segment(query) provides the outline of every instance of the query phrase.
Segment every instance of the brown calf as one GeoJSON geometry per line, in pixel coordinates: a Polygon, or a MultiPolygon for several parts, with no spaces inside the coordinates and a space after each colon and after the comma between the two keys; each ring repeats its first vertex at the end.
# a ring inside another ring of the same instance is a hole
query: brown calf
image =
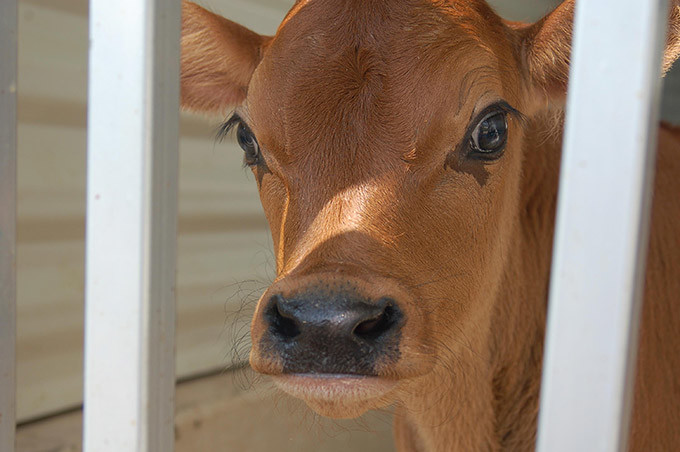
{"type": "MultiPolygon", "coordinates": [[[[237,107],[223,130],[232,128],[256,177],[274,241],[278,278],[261,298],[252,325],[251,365],[256,371],[272,375],[281,389],[304,400],[317,412],[330,417],[353,417],[391,403],[396,404],[396,440],[399,451],[524,451],[534,447],[561,137],[562,111],[568,75],[573,1],[568,1],[534,25],[504,22],[481,0],[299,0],[273,37],[261,36],[186,1],[183,12],[182,103],[187,109],[220,114],[237,107]]],[[[648,266],[631,444],[634,451],[680,451],[680,137],[677,131],[661,126],[651,245],[648,266]]],[[[664,61],[666,71],[680,52],[680,7],[674,1],[664,61]]],[[[603,152],[616,152],[605,145],[612,126],[603,118],[603,152]]]]}

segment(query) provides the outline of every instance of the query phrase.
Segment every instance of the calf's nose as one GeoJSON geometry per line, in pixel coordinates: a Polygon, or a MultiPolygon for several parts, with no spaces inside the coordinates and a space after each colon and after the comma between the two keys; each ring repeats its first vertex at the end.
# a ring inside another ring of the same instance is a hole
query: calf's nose
{"type": "Polygon", "coordinates": [[[313,300],[287,299],[280,295],[274,295],[271,299],[266,315],[272,334],[282,341],[302,340],[307,339],[322,338],[371,342],[388,333],[396,326],[399,315],[399,311],[391,299],[382,299],[375,304],[352,300],[348,303],[344,303],[340,305],[322,300],[313,300]]]}
{"type": "Polygon", "coordinates": [[[283,373],[349,374],[374,375],[376,366],[381,362],[396,360],[398,356],[399,331],[404,317],[396,301],[386,296],[374,301],[365,298],[354,292],[323,293],[312,290],[290,297],[279,294],[272,295],[263,311],[264,321],[267,326],[267,333],[263,339],[269,343],[269,349],[283,359],[283,373]]]}

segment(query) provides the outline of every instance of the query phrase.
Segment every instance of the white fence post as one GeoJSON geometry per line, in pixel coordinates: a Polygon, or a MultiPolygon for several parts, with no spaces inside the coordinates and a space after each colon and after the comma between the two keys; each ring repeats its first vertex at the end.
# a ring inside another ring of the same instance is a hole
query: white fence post
{"type": "Polygon", "coordinates": [[[0,452],[13,452],[15,445],[15,417],[16,393],[15,374],[16,312],[16,125],[17,57],[17,0],[1,0],[0,5],[0,452]]]}
{"type": "Polygon", "coordinates": [[[660,82],[661,52],[667,17],[667,0],[582,0],[577,3],[573,49],[551,286],[537,450],[541,452],[612,452],[625,450],[628,436],[642,287],[648,238],[651,183],[653,176],[660,82]]]}
{"type": "Polygon", "coordinates": [[[88,452],[172,452],[174,439],[174,370],[175,285],[178,144],[180,0],[90,0],[90,46],[87,221],[84,423],[84,450],[88,452]]]}

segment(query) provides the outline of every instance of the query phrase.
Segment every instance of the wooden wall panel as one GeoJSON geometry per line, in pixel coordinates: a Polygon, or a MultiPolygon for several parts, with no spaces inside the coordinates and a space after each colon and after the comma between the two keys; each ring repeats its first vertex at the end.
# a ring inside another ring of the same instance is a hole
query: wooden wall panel
{"type": "MultiPolygon", "coordinates": [[[[18,322],[18,418],[25,420],[60,411],[82,403],[83,294],[86,136],[87,2],[80,0],[24,0],[20,5],[19,117],[18,322]]],[[[180,169],[180,212],[179,225],[177,373],[181,378],[233,366],[235,342],[243,353],[247,348],[247,330],[253,302],[272,274],[271,241],[252,176],[242,167],[242,151],[230,141],[220,144],[213,139],[219,120],[183,114],[181,122],[180,169]]],[[[273,32],[287,9],[255,2],[227,0],[213,3],[214,7],[254,22],[262,15],[265,19],[256,25],[263,32],[273,32]]],[[[241,352],[238,363],[248,356],[241,352]]]]}

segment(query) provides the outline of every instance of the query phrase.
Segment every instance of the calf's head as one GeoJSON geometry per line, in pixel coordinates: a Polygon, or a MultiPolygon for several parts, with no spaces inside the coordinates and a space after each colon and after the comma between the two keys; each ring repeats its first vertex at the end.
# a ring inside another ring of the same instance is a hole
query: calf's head
{"type": "Polygon", "coordinates": [[[183,8],[182,101],[185,108],[222,115],[234,107],[222,130],[233,129],[256,179],[273,238],[278,277],[260,299],[252,324],[251,366],[257,371],[274,376],[282,389],[301,398],[322,415],[348,418],[392,401],[418,381],[457,360],[461,347],[482,349],[489,333],[488,321],[504,274],[513,270],[506,256],[517,222],[521,181],[528,121],[540,109],[563,102],[567,78],[573,4],[568,1],[539,23],[527,26],[503,22],[482,0],[298,0],[274,37],[261,36],[186,1],[183,8]]]}

